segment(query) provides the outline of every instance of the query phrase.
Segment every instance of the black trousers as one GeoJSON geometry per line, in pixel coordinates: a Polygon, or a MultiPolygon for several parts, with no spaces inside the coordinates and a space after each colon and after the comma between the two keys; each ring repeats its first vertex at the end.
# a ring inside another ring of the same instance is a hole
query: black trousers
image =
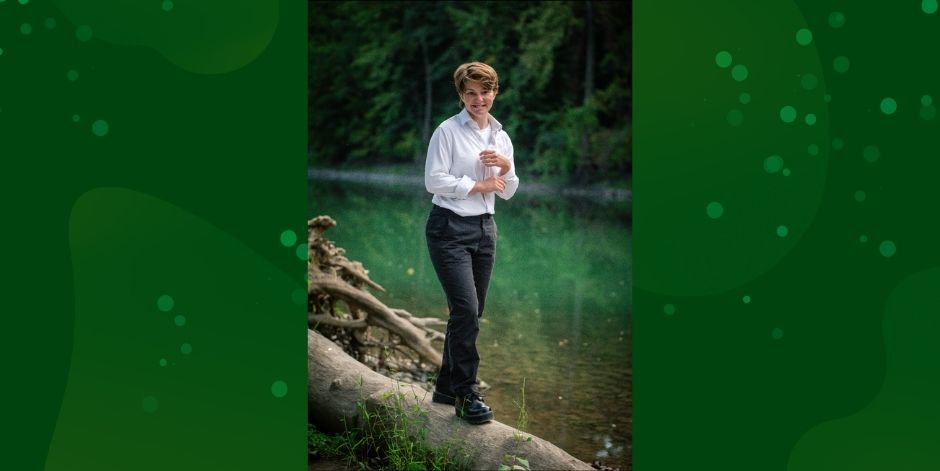
{"type": "Polygon", "coordinates": [[[480,359],[476,345],[488,287],[495,259],[497,228],[491,214],[465,217],[433,204],[426,226],[426,237],[431,260],[446,296],[449,309],[449,316],[444,344],[442,364],[435,388],[441,392],[462,397],[478,388],[477,375],[480,359]]]}

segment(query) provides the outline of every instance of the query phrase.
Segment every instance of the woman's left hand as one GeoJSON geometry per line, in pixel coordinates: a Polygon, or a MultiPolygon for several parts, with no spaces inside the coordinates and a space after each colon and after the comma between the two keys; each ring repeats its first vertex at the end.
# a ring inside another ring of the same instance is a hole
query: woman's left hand
{"type": "Polygon", "coordinates": [[[506,157],[494,150],[485,150],[480,153],[480,157],[483,164],[488,167],[500,167],[502,176],[508,173],[511,167],[510,161],[506,157]]]}

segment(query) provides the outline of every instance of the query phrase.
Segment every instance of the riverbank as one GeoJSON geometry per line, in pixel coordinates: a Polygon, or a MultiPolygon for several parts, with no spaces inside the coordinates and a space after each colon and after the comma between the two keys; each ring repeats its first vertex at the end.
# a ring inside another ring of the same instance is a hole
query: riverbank
{"type": "MultiPolygon", "coordinates": [[[[485,398],[500,419],[513,421],[524,378],[530,432],[547,440],[586,463],[600,459],[613,466],[628,469],[630,450],[629,383],[632,375],[629,364],[632,281],[631,233],[629,204],[599,204],[589,199],[529,195],[526,179],[513,201],[497,201],[501,248],[478,341],[482,361],[478,375],[493,386],[485,398]]],[[[387,290],[375,296],[386,304],[420,316],[446,319],[448,310],[445,297],[428,256],[424,232],[430,196],[419,182],[406,185],[316,180],[309,182],[309,218],[327,213],[339,223],[330,232],[335,243],[345,249],[349,257],[363,263],[372,278],[387,290]]]]}
{"type": "MultiPolygon", "coordinates": [[[[421,169],[416,169],[409,167],[395,166],[397,167],[380,167],[352,170],[338,169],[308,168],[308,180],[341,181],[391,186],[396,185],[400,186],[425,187],[421,169]]],[[[619,188],[603,185],[580,187],[573,187],[545,182],[533,181],[527,176],[524,181],[525,193],[535,196],[562,196],[570,198],[585,198],[604,203],[632,203],[632,190],[628,188],[619,188]]]]}

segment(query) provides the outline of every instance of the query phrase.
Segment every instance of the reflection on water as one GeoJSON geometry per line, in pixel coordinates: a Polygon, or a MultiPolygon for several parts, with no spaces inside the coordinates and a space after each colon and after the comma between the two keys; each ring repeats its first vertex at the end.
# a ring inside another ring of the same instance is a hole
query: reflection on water
{"type": "Polygon", "coordinates": [[[603,447],[595,453],[595,457],[600,460],[607,460],[611,455],[618,456],[622,454],[624,447],[621,445],[615,446],[612,437],[609,435],[595,435],[594,440],[595,442],[599,441],[603,441],[603,447]]]}
{"type": "MultiPolygon", "coordinates": [[[[629,405],[630,355],[629,321],[632,302],[632,262],[629,211],[623,207],[594,205],[590,203],[524,197],[524,186],[513,200],[497,202],[498,243],[496,261],[478,343],[481,359],[479,377],[493,386],[486,398],[499,421],[512,425],[516,423],[523,379],[530,432],[550,441],[588,463],[596,459],[625,469],[629,460],[631,411],[629,405]]],[[[370,271],[370,276],[388,290],[377,294],[388,306],[403,308],[419,316],[447,317],[447,305],[427,252],[423,228],[431,206],[430,197],[421,187],[379,188],[358,184],[310,181],[310,216],[328,214],[339,223],[326,235],[347,251],[348,258],[361,261],[370,271]]]]}

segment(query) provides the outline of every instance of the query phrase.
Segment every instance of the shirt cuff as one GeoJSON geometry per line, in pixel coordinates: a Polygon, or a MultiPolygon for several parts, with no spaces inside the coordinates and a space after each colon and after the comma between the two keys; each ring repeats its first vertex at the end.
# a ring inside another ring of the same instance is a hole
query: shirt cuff
{"type": "Polygon", "coordinates": [[[467,199],[469,196],[469,194],[476,182],[469,177],[465,175],[458,181],[457,186],[455,190],[455,194],[456,198],[461,199],[467,199]]]}

